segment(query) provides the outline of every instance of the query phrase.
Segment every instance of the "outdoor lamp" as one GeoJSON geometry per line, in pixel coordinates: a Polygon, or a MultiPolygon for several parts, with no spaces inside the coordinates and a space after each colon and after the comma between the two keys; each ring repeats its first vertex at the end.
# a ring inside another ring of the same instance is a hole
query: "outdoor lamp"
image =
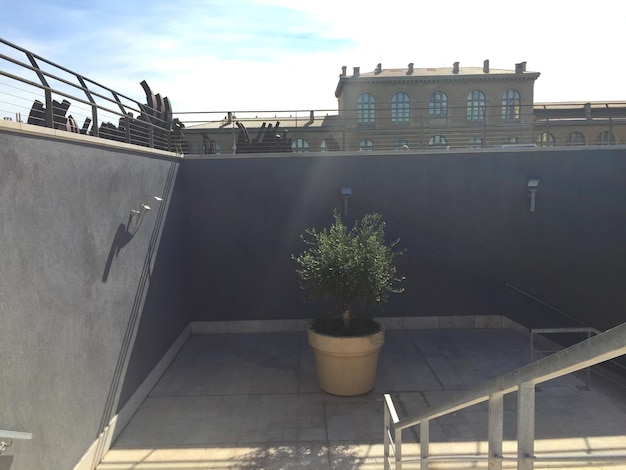
{"type": "Polygon", "coordinates": [[[348,215],[349,209],[349,199],[352,194],[352,191],[350,187],[345,187],[341,188],[341,195],[343,198],[343,213],[344,215],[348,215]]]}
{"type": "Polygon", "coordinates": [[[528,187],[530,202],[530,212],[534,212],[535,211],[535,207],[536,193],[538,190],[539,183],[540,179],[530,179],[528,182],[528,187]]]}
{"type": "Polygon", "coordinates": [[[151,208],[147,203],[152,199],[156,200],[154,201],[160,202],[164,199],[158,196],[144,196],[144,198],[138,209],[131,209],[130,213],[129,220],[127,227],[127,231],[132,237],[136,234],[146,214],[151,208]]]}

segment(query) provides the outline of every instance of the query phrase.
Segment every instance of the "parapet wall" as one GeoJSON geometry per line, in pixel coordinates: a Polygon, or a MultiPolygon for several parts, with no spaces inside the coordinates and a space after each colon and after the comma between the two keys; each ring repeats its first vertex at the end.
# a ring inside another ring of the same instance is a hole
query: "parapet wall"
{"type": "Polygon", "coordinates": [[[137,331],[143,316],[159,319],[159,327],[152,329],[152,345],[143,358],[147,369],[154,365],[189,322],[182,309],[169,302],[156,300],[164,283],[174,293],[179,274],[159,269],[160,264],[175,266],[164,257],[157,263],[160,243],[173,235],[163,227],[180,160],[167,153],[139,150],[135,147],[64,133],[64,139],[46,133],[63,132],[4,122],[0,130],[0,202],[1,206],[0,307],[1,314],[0,339],[0,429],[33,433],[32,441],[16,441],[0,460],[0,467],[21,470],[48,468],[72,469],[117,412],[137,331]],[[153,201],[135,235],[131,238],[127,231],[131,209],[139,209],[145,195],[160,195],[164,201],[153,201]],[[149,291],[153,301],[146,302],[149,291]]]}
{"type": "Polygon", "coordinates": [[[187,306],[193,321],[228,320],[295,319],[313,317],[326,307],[304,303],[290,255],[304,249],[298,236],[308,227],[329,226],[334,209],[344,210],[341,188],[350,188],[347,222],[370,211],[380,212],[386,221],[389,240],[400,238],[399,247],[407,251],[399,262],[400,273],[406,277],[404,294],[393,295],[383,311],[371,310],[373,314],[390,316],[503,314],[523,324],[539,326],[582,322],[603,330],[622,322],[626,295],[621,282],[626,277],[626,215],[622,202],[626,200],[626,149],[607,147],[508,149],[463,152],[415,153],[299,154],[295,156],[233,157],[185,160],[178,181],[185,204],[187,263],[187,306]],[[533,212],[528,184],[538,179],[533,212]]]}

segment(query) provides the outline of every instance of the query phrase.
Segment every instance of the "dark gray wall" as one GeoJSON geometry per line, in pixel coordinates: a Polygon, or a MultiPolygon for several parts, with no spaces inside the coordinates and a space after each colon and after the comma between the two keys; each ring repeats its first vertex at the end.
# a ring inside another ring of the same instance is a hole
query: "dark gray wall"
{"type": "Polygon", "coordinates": [[[352,188],[348,221],[369,211],[380,212],[387,222],[388,239],[400,238],[400,247],[407,250],[399,265],[406,278],[404,294],[393,296],[381,314],[393,316],[414,315],[505,314],[532,326],[563,324],[566,319],[504,286],[509,282],[577,318],[579,322],[604,329],[624,321],[626,240],[626,155],[623,148],[598,148],[417,155],[394,153],[388,155],[314,156],[186,160],[178,175],[188,227],[184,244],[191,248],[186,265],[189,275],[186,300],[193,321],[312,317],[321,307],[304,303],[290,255],[303,249],[298,236],[307,227],[329,225],[333,209],[343,205],[339,190],[346,185],[352,188]],[[527,183],[533,177],[541,180],[534,213],[530,213],[527,183]]]}
{"type": "MultiPolygon", "coordinates": [[[[159,324],[159,334],[151,336],[156,343],[144,355],[141,368],[135,364],[133,372],[144,377],[189,321],[171,299],[159,306],[158,298],[168,298],[167,292],[155,288],[155,281],[174,286],[180,277],[177,273],[163,274],[155,265],[168,202],[179,160],[130,153],[114,149],[2,132],[0,136],[0,313],[0,429],[33,432],[33,441],[16,441],[8,454],[14,454],[12,470],[68,469],[74,466],[116,411],[138,325],[143,315],[150,315],[159,324]],[[139,206],[144,195],[163,195],[166,199],[162,204],[153,204],[136,236],[131,239],[123,236],[130,210],[139,206]],[[149,290],[154,298],[149,302],[144,302],[149,290]]],[[[163,258],[166,268],[178,269],[168,261],[170,254],[163,258]]],[[[139,338],[145,343],[145,331],[139,338]]]]}

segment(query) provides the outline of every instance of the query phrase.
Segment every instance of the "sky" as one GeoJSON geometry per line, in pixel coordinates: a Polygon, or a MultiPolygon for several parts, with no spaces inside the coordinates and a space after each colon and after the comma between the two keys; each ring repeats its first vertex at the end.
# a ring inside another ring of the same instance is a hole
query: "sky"
{"type": "Polygon", "coordinates": [[[528,71],[542,73],[535,85],[535,102],[584,101],[626,101],[626,61],[622,56],[626,18],[626,3],[622,0],[571,1],[529,0],[515,2],[507,0],[440,0],[436,1],[394,0],[370,2],[339,0],[239,0],[235,2],[207,0],[79,0],[0,0],[0,37],[134,99],[146,101],[140,82],[146,80],[154,92],[170,98],[174,112],[194,111],[337,110],[334,93],[342,66],[361,68],[361,72],[373,71],[379,62],[385,68],[402,68],[412,61],[416,67],[451,67],[457,60],[463,66],[481,66],[486,58],[494,69],[514,69],[515,63],[526,61],[528,71]]]}

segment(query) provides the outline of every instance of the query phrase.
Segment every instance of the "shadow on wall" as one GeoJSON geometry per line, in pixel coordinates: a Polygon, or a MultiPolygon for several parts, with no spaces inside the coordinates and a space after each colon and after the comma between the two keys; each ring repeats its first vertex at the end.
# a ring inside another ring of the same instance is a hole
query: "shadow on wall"
{"type": "Polygon", "coordinates": [[[129,233],[125,225],[120,223],[117,230],[112,244],[109,253],[102,278],[102,282],[105,283],[107,282],[110,271],[113,261],[119,254],[122,248],[128,244],[133,237],[133,235],[129,233]]]}

